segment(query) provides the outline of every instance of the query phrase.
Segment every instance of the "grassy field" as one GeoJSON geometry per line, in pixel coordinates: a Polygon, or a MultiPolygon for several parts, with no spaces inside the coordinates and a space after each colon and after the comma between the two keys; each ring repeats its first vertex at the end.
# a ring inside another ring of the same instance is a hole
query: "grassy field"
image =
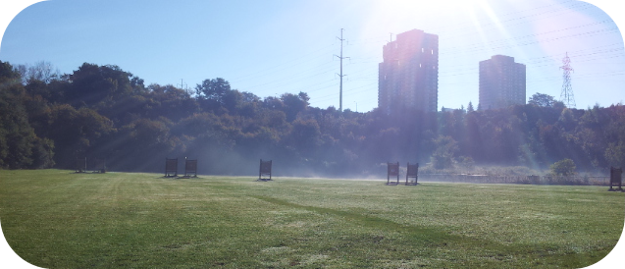
{"type": "Polygon", "coordinates": [[[245,268],[325,267],[330,268],[373,267],[378,268],[458,268],[475,267],[498,268],[577,268],[592,265],[607,255],[616,244],[622,232],[625,215],[625,193],[607,192],[605,187],[423,183],[418,186],[384,186],[385,180],[369,181],[278,178],[271,182],[255,182],[253,178],[211,177],[180,179],[163,178],[160,174],[133,174],[127,173],[81,174],[59,170],[15,171],[0,170],[0,219],[6,239],[15,252],[28,262],[46,268],[245,268]]]}

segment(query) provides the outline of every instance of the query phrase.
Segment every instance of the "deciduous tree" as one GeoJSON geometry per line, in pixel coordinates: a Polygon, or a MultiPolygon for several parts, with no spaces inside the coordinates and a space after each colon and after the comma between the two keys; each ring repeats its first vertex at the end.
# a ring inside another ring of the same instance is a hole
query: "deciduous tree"
{"type": "Polygon", "coordinates": [[[576,166],[573,160],[567,158],[559,161],[551,165],[550,168],[551,172],[555,175],[564,176],[570,176],[575,174],[576,166]]]}

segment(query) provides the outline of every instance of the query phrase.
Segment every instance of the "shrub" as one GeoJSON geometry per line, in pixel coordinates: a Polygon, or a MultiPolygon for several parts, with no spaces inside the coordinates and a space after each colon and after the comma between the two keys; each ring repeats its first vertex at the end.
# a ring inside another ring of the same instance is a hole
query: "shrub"
{"type": "Polygon", "coordinates": [[[550,166],[550,169],[553,174],[557,176],[570,176],[575,174],[576,165],[575,164],[572,159],[564,159],[555,163],[550,166]]]}

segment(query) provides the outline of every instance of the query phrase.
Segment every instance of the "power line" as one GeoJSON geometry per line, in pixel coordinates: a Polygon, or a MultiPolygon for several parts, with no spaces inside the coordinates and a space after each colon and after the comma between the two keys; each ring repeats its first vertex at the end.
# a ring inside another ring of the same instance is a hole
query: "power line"
{"type": "Polygon", "coordinates": [[[559,68],[563,69],[563,81],[562,90],[560,98],[565,105],[570,108],[575,108],[576,107],[573,91],[571,85],[571,79],[570,74],[573,69],[570,65],[570,59],[567,52],[565,57],[563,60],[564,65],[559,68]]]}
{"type": "Polygon", "coordinates": [[[341,30],[341,36],[340,38],[336,37],[341,41],[340,56],[334,55],[340,59],[340,75],[339,73],[340,80],[340,84],[339,89],[340,87],[339,96],[339,112],[343,111],[342,110],[342,99],[343,93],[342,95],[343,89],[343,77],[347,75],[343,75],[343,59],[350,58],[348,57],[343,57],[343,41],[345,40],[343,37],[343,33],[344,29],[342,27],[341,30]]]}
{"type": "MultiPolygon", "coordinates": [[[[571,38],[592,37],[616,32],[619,28],[609,27],[613,22],[607,18],[601,21],[588,23],[537,33],[518,35],[513,35],[507,38],[491,39],[484,42],[480,42],[465,44],[453,42],[440,55],[441,61],[445,58],[457,58],[458,53],[474,53],[493,49],[498,50],[566,40],[571,38]],[[606,28],[596,28],[602,25],[606,28]]],[[[266,91],[265,87],[270,86],[273,93],[276,87],[287,88],[308,80],[320,74],[325,74],[332,71],[323,69],[329,67],[329,63],[325,62],[320,65],[310,66],[311,62],[316,59],[325,51],[329,54],[327,47],[313,52],[290,62],[278,65],[273,68],[265,68],[261,71],[247,75],[246,80],[254,81],[251,86],[262,92],[266,91]],[[267,73],[274,74],[278,70],[298,68],[305,65],[307,70],[300,70],[298,75],[281,78],[275,78],[268,81],[262,81],[267,73]]],[[[361,106],[367,104],[362,93],[367,92],[374,92],[377,88],[377,82],[372,80],[376,77],[377,65],[368,65],[379,62],[379,56],[374,57],[361,55],[352,58],[351,64],[355,65],[350,73],[350,81],[359,82],[364,82],[344,92],[342,88],[343,68],[342,59],[350,57],[343,57],[343,29],[341,29],[341,52],[340,56],[333,55],[341,60],[341,67],[339,91],[340,110],[342,110],[342,98],[344,94],[351,99],[357,99],[361,106]]],[[[509,25],[522,23],[524,19],[542,20],[583,10],[590,9],[591,5],[585,4],[580,4],[576,1],[565,1],[569,9],[559,10],[552,9],[563,3],[539,7],[518,12],[497,16],[504,19],[497,21],[501,24],[509,25]]],[[[621,42],[615,44],[596,46],[582,50],[571,51],[576,63],[590,62],[594,64],[600,64],[595,61],[605,61],[613,58],[620,59],[624,56],[621,42]]],[[[311,95],[311,103],[329,104],[325,101],[335,100],[336,94],[327,94],[336,82],[322,78],[315,81],[306,83],[306,92],[314,92],[319,96],[315,98],[311,95]]],[[[439,83],[447,85],[466,83],[447,80],[472,74],[477,71],[477,67],[473,63],[465,66],[455,66],[439,73],[439,83]]],[[[524,61],[526,65],[545,70],[545,74],[550,73],[543,68],[556,67],[558,56],[548,56],[541,57],[514,57],[524,61]]],[[[455,37],[475,34],[470,31],[462,31],[457,28],[444,27],[438,31],[443,35],[449,35],[455,37]]],[[[371,38],[354,41],[360,45],[382,43],[382,38],[371,38]]],[[[496,23],[480,21],[479,25],[483,29],[496,26],[496,23]]],[[[550,76],[536,78],[526,83],[533,84],[550,76]]],[[[611,72],[610,76],[622,78],[623,72],[611,72]]],[[[581,73],[576,78],[595,77],[581,73]]]]}

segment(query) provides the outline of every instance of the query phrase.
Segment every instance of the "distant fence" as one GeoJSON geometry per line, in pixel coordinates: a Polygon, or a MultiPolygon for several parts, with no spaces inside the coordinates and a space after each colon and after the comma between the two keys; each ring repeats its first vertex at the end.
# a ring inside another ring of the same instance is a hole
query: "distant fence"
{"type": "Polygon", "coordinates": [[[420,179],[427,181],[455,182],[462,183],[484,183],[517,184],[527,184],[550,185],[586,185],[609,186],[610,182],[610,177],[589,177],[571,176],[567,177],[559,176],[496,176],[474,175],[425,175],[420,175],[420,179]]]}

